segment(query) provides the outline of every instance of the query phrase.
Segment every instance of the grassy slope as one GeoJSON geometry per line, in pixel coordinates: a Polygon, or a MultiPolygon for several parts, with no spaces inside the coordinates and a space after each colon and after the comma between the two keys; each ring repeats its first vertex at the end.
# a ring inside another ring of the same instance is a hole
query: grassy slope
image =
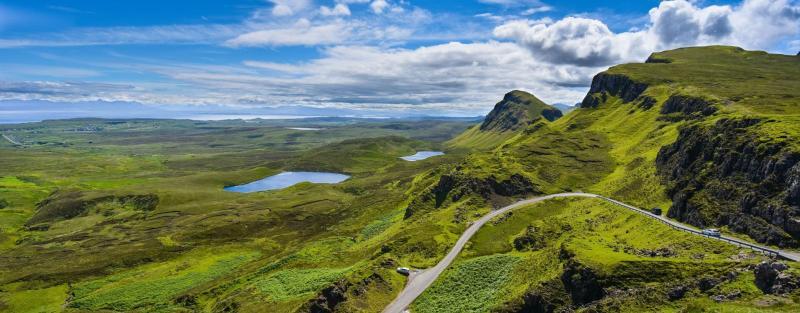
{"type": "MultiPolygon", "coordinates": [[[[386,276],[385,293],[401,281],[368,259],[380,246],[381,234],[396,222],[408,187],[416,173],[461,158],[457,153],[420,162],[405,162],[398,158],[420,149],[435,149],[437,144],[398,137],[364,138],[389,134],[439,140],[450,137],[466,128],[464,122],[378,122],[303,124],[287,126],[326,127],[326,131],[309,132],[285,129],[281,122],[269,123],[162,121],[118,121],[89,120],[39,123],[12,127],[26,143],[25,148],[1,147],[0,197],[11,203],[1,211],[0,261],[0,311],[39,312],[24,299],[38,296],[40,305],[73,310],[155,310],[198,309],[206,312],[236,306],[241,311],[293,312],[321,289],[342,278],[357,280],[376,271],[386,276]],[[80,191],[86,200],[109,195],[153,194],[159,197],[159,207],[153,212],[140,212],[110,201],[97,204],[78,217],[47,222],[45,230],[29,230],[22,226],[34,214],[35,204],[57,189],[80,191]],[[339,185],[301,184],[288,189],[266,193],[238,194],[222,191],[222,186],[254,180],[280,171],[292,169],[342,171],[354,177],[339,185]],[[90,132],[74,131],[79,128],[94,129],[90,132]],[[350,138],[342,144],[325,145],[350,138]]],[[[361,306],[375,306],[374,300],[361,306]]]]}
{"type": "MultiPolygon", "coordinates": [[[[398,162],[397,156],[434,144],[392,139],[349,142],[347,150],[324,144],[357,137],[397,134],[423,139],[447,138],[464,123],[385,123],[355,125],[321,122],[308,126],[332,128],[322,134],[288,130],[286,126],[144,121],[110,125],[102,134],[71,131],[87,122],[56,122],[30,125],[14,134],[30,146],[1,154],[0,195],[12,204],[1,212],[0,258],[7,261],[1,271],[0,310],[31,311],[21,306],[31,297],[42,297],[51,308],[65,303],[68,280],[74,288],[100,281],[107,292],[85,293],[84,302],[70,302],[73,309],[80,303],[152,309],[193,309],[211,311],[235,308],[242,312],[293,312],[326,286],[335,283],[352,284],[348,299],[339,310],[377,312],[403,287],[404,279],[391,271],[399,264],[425,268],[436,263],[471,220],[491,209],[483,199],[468,197],[409,220],[402,219],[405,206],[457,165],[474,177],[523,175],[549,192],[578,189],[606,194],[643,207],[670,206],[652,164],[660,147],[675,140],[680,123],[660,121],[657,107],[647,111],[612,97],[595,109],[579,109],[556,122],[540,122],[521,132],[479,132],[476,126],[446,144],[449,155],[416,163],[398,162]],[[89,215],[52,223],[48,231],[28,231],[20,226],[31,216],[35,204],[56,188],[86,189],[91,194],[158,194],[161,200],[158,210],[148,213],[112,212],[110,216],[89,215]],[[187,274],[217,261],[202,252],[232,247],[250,261],[226,268],[220,276],[212,275],[183,287],[166,291],[154,303],[132,298],[117,304],[111,295],[161,283],[154,273],[168,269],[187,274]],[[334,170],[355,174],[353,179],[337,186],[301,185],[281,191],[243,196],[219,191],[222,186],[250,181],[286,169],[334,170]],[[201,259],[184,264],[179,260],[190,254],[201,259]],[[139,275],[142,280],[125,280],[126,275],[139,275]],[[382,278],[365,283],[374,273],[382,278]],[[51,260],[82,260],[56,264],[51,260]],[[480,151],[463,158],[461,153],[480,151]]],[[[684,235],[627,212],[589,201],[564,201],[519,211],[504,221],[481,231],[451,270],[415,305],[424,310],[449,313],[456,302],[462,311],[482,311],[512,305],[533,288],[560,275],[564,261],[559,256],[563,248],[575,254],[574,258],[611,277],[618,277],[617,286],[655,287],[661,296],[666,285],[658,277],[684,277],[702,270],[712,273],[737,266],[726,259],[737,250],[684,235]],[[546,230],[545,247],[534,251],[515,251],[510,243],[530,225],[546,230]],[[675,258],[649,258],[626,252],[625,248],[654,249],[667,246],[679,253],[675,258]],[[559,231],[567,224],[575,231],[559,231]],[[691,257],[704,252],[702,261],[691,257]]],[[[711,304],[705,294],[693,294],[678,303],[665,303],[662,298],[618,298],[625,307],[641,310],[660,309],[671,312],[700,305],[736,311],[763,298],[746,277],[722,287],[749,291],[740,302],[711,304]]],[[[749,110],[781,117],[778,125],[763,130],[767,135],[783,133],[785,141],[795,139],[796,125],[785,107],[774,103],[794,90],[783,87],[724,107],[720,114],[749,114],[749,110]],[[763,104],[764,110],[753,110],[754,104],[763,104]]],[[[699,92],[700,86],[665,83],[646,92],[661,103],[674,92],[699,92]]],[[[642,79],[659,79],[701,67],[673,62],[681,71],[663,70],[642,79]]],[[[740,53],[728,48],[712,48],[697,60],[714,58],[716,53],[740,53]]],[[[630,71],[649,64],[614,67],[610,71],[630,71]]],[[[709,84],[703,92],[717,88],[709,84]]]]}
{"type": "MultiPolygon", "coordinates": [[[[747,52],[728,47],[711,47],[699,49],[682,49],[656,54],[657,58],[670,59],[672,63],[630,64],[613,67],[607,72],[626,75],[650,85],[644,95],[656,99],[656,106],[648,110],[610,96],[596,108],[578,109],[563,118],[539,128],[533,127],[497,145],[488,152],[470,156],[464,170],[476,173],[521,173],[546,186],[548,192],[579,189],[606,195],[646,208],[656,207],[667,208],[672,204],[656,174],[655,160],[660,148],[675,141],[680,127],[689,123],[712,123],[720,118],[742,116],[765,116],[776,120],[768,127],[758,129],[763,140],[787,140],[796,143],[798,138],[796,99],[800,98],[796,57],[769,55],[759,52],[747,52]],[[725,103],[719,113],[706,120],[695,121],[683,119],[676,122],[660,119],[660,104],[675,93],[716,99],[725,103]]],[[[502,300],[485,301],[483,306],[470,309],[476,313],[503,306],[503,301],[517,302],[527,290],[561,274],[556,250],[560,245],[574,252],[576,258],[596,269],[617,277],[627,286],[655,284],[657,293],[663,295],[665,284],[659,282],[658,275],[671,278],[690,277],[693,269],[701,268],[705,271],[723,271],[731,267],[727,257],[737,252],[727,246],[703,241],[648,221],[638,216],[599,204],[589,204],[584,201],[566,207],[555,205],[539,208],[549,212],[516,214],[500,224],[505,227],[490,226],[480,232],[453,271],[477,257],[504,255],[520,256],[520,252],[512,250],[511,240],[524,231],[524,226],[582,222],[607,214],[614,218],[604,219],[590,230],[575,231],[563,236],[548,248],[522,254],[528,264],[548,264],[549,269],[516,268],[512,276],[527,278],[504,285],[510,290],[502,300]],[[621,245],[652,249],[667,246],[678,251],[680,257],[650,259],[619,252],[621,245]],[[689,259],[692,254],[705,253],[710,250],[722,252],[702,260],[689,259]],[[587,218],[574,212],[582,208],[586,209],[587,218]],[[561,214],[551,220],[542,217],[561,214]]],[[[638,302],[634,299],[622,299],[623,306],[633,311],[660,309],[670,311],[700,306],[733,311],[754,307],[767,311],[772,309],[754,304],[765,298],[759,291],[732,303],[717,303],[707,300],[707,294],[694,294],[678,303],[667,303],[663,297],[638,302]]],[[[447,286],[451,276],[446,275],[416,303],[456,303],[470,298],[447,286]]],[[[471,142],[490,135],[477,133],[473,129],[457,138],[458,142],[471,142]]],[[[755,288],[751,279],[739,280],[731,288],[751,291],[755,288]]],[[[797,309],[794,305],[783,307],[776,303],[773,310],[790,311],[797,309]]],[[[484,283],[479,280],[465,283],[477,287],[484,283]]],[[[449,312],[445,305],[431,311],[449,312]]]]}

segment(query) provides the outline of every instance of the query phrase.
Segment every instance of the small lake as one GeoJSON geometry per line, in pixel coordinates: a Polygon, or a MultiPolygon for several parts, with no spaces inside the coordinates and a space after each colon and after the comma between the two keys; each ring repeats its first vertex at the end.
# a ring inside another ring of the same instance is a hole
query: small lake
{"type": "Polygon", "coordinates": [[[401,159],[408,161],[418,161],[426,159],[432,157],[441,155],[445,155],[444,154],[443,152],[435,151],[420,151],[413,155],[409,156],[401,157],[401,159]]]}
{"type": "Polygon", "coordinates": [[[322,184],[334,184],[347,180],[350,176],[336,173],[316,172],[285,172],[246,184],[223,188],[227,191],[245,193],[283,189],[299,183],[306,182],[322,184]]]}

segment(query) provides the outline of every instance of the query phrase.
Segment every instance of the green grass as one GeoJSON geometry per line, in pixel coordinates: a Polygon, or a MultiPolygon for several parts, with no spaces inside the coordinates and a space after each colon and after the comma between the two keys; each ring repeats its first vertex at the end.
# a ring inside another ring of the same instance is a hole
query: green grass
{"type": "Polygon", "coordinates": [[[176,260],[159,264],[150,265],[91,281],[75,285],[73,291],[76,298],[70,303],[70,307],[93,310],[107,309],[112,310],[131,310],[147,306],[153,309],[166,309],[172,305],[172,300],[179,295],[198,285],[206,283],[232,272],[242,265],[258,256],[257,253],[242,251],[237,252],[217,253],[204,252],[192,253],[176,260]]]}
{"type": "Polygon", "coordinates": [[[0,311],[6,312],[25,313],[45,313],[61,311],[64,304],[67,298],[67,293],[68,289],[67,285],[58,285],[56,286],[40,289],[23,290],[4,293],[0,293],[0,311]]]}
{"type": "Polygon", "coordinates": [[[321,289],[328,286],[338,279],[342,278],[349,268],[315,268],[313,269],[294,269],[282,270],[254,282],[254,288],[267,297],[269,301],[280,302],[291,300],[309,298],[321,289]]]}
{"type": "MultiPolygon", "coordinates": [[[[564,250],[569,252],[574,260],[591,268],[604,278],[604,285],[615,288],[646,288],[654,296],[647,299],[623,298],[616,299],[630,312],[658,310],[686,306],[693,301],[708,296],[690,295],[679,304],[671,305],[663,296],[672,282],[695,279],[707,275],[721,276],[736,267],[742,268],[760,261],[759,257],[740,263],[731,261],[730,257],[740,252],[738,247],[682,232],[623,208],[595,199],[557,199],[518,209],[510,216],[496,224],[488,223],[471,240],[456,265],[438,280],[431,289],[429,299],[415,301],[415,307],[420,308],[438,303],[454,302],[458,299],[465,299],[469,293],[447,282],[475,276],[454,270],[461,264],[483,258],[515,258],[517,264],[509,274],[495,275],[499,277],[511,277],[502,284],[502,294],[475,311],[486,311],[490,308],[514,304],[533,288],[546,282],[560,279],[564,250]],[[535,251],[515,251],[512,244],[514,239],[522,235],[529,226],[534,226],[536,237],[546,244],[535,251]],[[674,252],[672,257],[654,257],[639,255],[638,250],[666,248],[674,252]]],[[[711,292],[726,293],[735,290],[743,291],[743,301],[738,307],[763,295],[753,284],[753,274],[745,272],[735,280],[721,285],[711,292]]],[[[442,303],[434,312],[461,312],[464,308],[449,310],[442,303]]],[[[728,308],[730,304],[708,305],[713,308],[728,308]]],[[[493,267],[488,265],[482,268],[486,270],[493,267]]]]}
{"type": "Polygon", "coordinates": [[[515,266],[520,261],[518,257],[507,255],[493,255],[474,258],[456,263],[439,278],[436,283],[423,293],[414,303],[412,310],[419,313],[436,312],[489,312],[492,307],[498,304],[498,300],[502,299],[505,284],[511,280],[511,276],[515,266]]]}

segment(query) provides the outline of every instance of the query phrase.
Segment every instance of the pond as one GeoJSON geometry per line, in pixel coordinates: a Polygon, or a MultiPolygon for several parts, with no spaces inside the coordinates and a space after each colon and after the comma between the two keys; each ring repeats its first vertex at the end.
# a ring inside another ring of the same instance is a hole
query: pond
{"type": "Polygon", "coordinates": [[[415,154],[410,156],[401,157],[401,159],[408,161],[418,161],[426,159],[432,157],[442,155],[444,155],[444,153],[439,151],[420,151],[415,154]]]}
{"type": "Polygon", "coordinates": [[[318,172],[284,172],[260,180],[245,184],[236,186],[224,187],[226,191],[245,193],[283,189],[299,183],[306,182],[322,184],[334,184],[347,180],[350,176],[336,173],[318,172]]]}

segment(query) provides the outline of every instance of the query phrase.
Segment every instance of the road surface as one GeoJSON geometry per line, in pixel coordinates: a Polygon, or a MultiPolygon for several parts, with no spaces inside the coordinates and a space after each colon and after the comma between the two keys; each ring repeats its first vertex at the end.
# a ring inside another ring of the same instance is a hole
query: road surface
{"type": "Polygon", "coordinates": [[[443,271],[450,265],[473,235],[487,222],[496,217],[514,209],[538,202],[550,199],[564,197],[597,197],[596,195],[583,193],[561,193],[524,200],[491,212],[476,221],[463,233],[449,253],[433,268],[427,269],[410,279],[403,291],[399,294],[397,298],[384,309],[383,313],[402,313],[424,290],[428,288],[443,271]]]}
{"type": "Polygon", "coordinates": [[[15,145],[19,145],[21,146],[22,144],[16,141],[10,137],[4,134],[2,134],[2,137],[11,143],[15,145]]]}
{"type": "Polygon", "coordinates": [[[730,237],[724,236],[718,238],[703,235],[700,230],[695,228],[646,211],[613,199],[594,194],[577,192],[555,194],[523,200],[489,213],[473,223],[461,236],[446,256],[434,267],[420,272],[410,277],[404,290],[384,309],[382,313],[403,313],[413,301],[427,289],[455,259],[474,234],[485,224],[492,219],[512,210],[549,199],[569,197],[576,197],[597,198],[642,214],[666,224],[673,228],[709,238],[718,240],[770,254],[794,261],[800,261],[800,254],[772,249],[768,247],[754,244],[730,237]]]}

